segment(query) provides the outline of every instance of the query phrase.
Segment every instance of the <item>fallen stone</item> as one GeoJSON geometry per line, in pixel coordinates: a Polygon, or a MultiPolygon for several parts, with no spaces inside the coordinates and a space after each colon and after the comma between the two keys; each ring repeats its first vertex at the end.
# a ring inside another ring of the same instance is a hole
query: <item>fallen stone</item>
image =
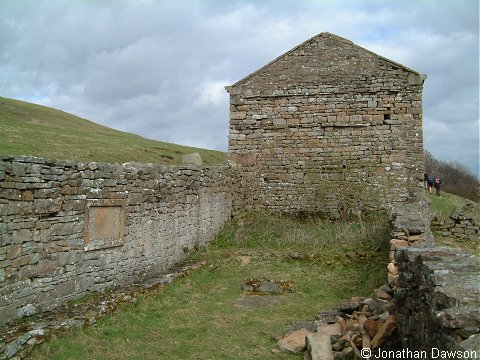
{"type": "Polygon", "coordinates": [[[283,297],[278,295],[266,295],[264,296],[250,295],[248,296],[243,296],[236,301],[235,304],[236,307],[247,310],[255,310],[259,309],[270,308],[276,305],[282,301],[283,297]]]}
{"type": "Polygon", "coordinates": [[[381,289],[377,289],[374,293],[374,297],[378,298],[379,299],[386,300],[388,301],[392,299],[392,296],[385,291],[381,289]]]}
{"type": "Polygon", "coordinates": [[[292,322],[289,326],[285,334],[289,334],[297,330],[304,329],[308,330],[311,332],[315,332],[317,327],[315,321],[292,321],[292,322]]]}
{"type": "Polygon", "coordinates": [[[260,285],[257,290],[258,292],[262,292],[269,293],[278,294],[282,292],[282,290],[278,284],[273,282],[267,281],[262,281],[260,285]]]}
{"type": "Polygon", "coordinates": [[[339,311],[345,314],[351,314],[355,311],[359,310],[360,307],[362,302],[363,298],[359,297],[353,297],[348,301],[342,302],[339,306],[339,311]]]}
{"type": "Polygon", "coordinates": [[[277,342],[277,345],[281,351],[286,352],[298,353],[304,351],[306,346],[306,336],[307,336],[313,333],[306,329],[301,329],[293,332],[277,342]]]}
{"type": "Polygon", "coordinates": [[[371,342],[372,349],[374,349],[378,347],[388,339],[388,338],[393,332],[396,328],[395,316],[391,315],[385,322],[377,333],[374,337],[371,342]]]}
{"type": "Polygon", "coordinates": [[[453,328],[458,329],[471,327],[472,328],[476,328],[480,327],[480,312],[478,306],[469,306],[467,307],[454,307],[442,310],[437,312],[436,316],[442,326],[446,328],[453,328]]]}
{"type": "Polygon", "coordinates": [[[33,337],[27,341],[27,344],[34,346],[39,344],[43,342],[44,341],[44,337],[40,336],[35,336],[37,337],[33,337]]]}
{"type": "MultiPolygon", "coordinates": [[[[455,331],[455,334],[457,334],[461,336],[463,338],[468,338],[472,335],[476,334],[480,332],[480,328],[478,327],[464,327],[466,328],[459,329],[455,331]]],[[[480,347],[479,348],[480,350],[480,347]]]]}
{"type": "Polygon", "coordinates": [[[322,323],[331,324],[336,323],[340,314],[337,310],[328,310],[318,313],[315,318],[318,322],[322,323]]]}
{"type": "Polygon", "coordinates": [[[366,332],[370,337],[371,338],[373,338],[378,331],[379,331],[383,324],[383,321],[380,321],[372,319],[368,319],[364,322],[363,327],[366,332]]]}
{"type": "Polygon", "coordinates": [[[182,164],[186,166],[193,166],[197,167],[202,166],[202,159],[199,153],[195,152],[196,153],[193,153],[182,156],[182,164]]]}
{"type": "Polygon", "coordinates": [[[330,336],[325,333],[315,333],[307,336],[307,350],[312,360],[332,360],[334,359],[332,350],[330,336]]]}
{"type": "Polygon", "coordinates": [[[477,355],[480,348],[480,334],[474,334],[467,339],[463,341],[459,344],[462,349],[467,350],[472,350],[477,351],[477,355]]]}
{"type": "Polygon", "coordinates": [[[388,286],[390,285],[386,283],[387,284],[382,285],[379,289],[380,289],[384,291],[392,297],[394,296],[394,292],[392,288],[392,287],[388,286]]]}
{"type": "Polygon", "coordinates": [[[396,311],[396,306],[394,302],[395,301],[389,301],[388,303],[383,306],[383,310],[388,312],[390,314],[394,314],[396,311]]]}
{"type": "Polygon", "coordinates": [[[294,293],[294,285],[292,281],[276,280],[268,280],[264,279],[260,280],[251,278],[253,279],[246,279],[242,284],[242,289],[246,291],[276,294],[285,293],[294,293]]]}
{"type": "Polygon", "coordinates": [[[31,337],[30,333],[26,333],[21,336],[15,340],[5,345],[5,353],[8,359],[14,355],[21,349],[22,345],[26,343],[31,337]]]}
{"type": "Polygon", "coordinates": [[[379,304],[379,302],[371,298],[367,298],[362,301],[362,305],[366,305],[371,311],[382,310],[383,310],[383,304],[379,304]]]}
{"type": "Polygon", "coordinates": [[[243,283],[245,284],[242,284],[242,290],[250,292],[253,292],[254,291],[254,287],[251,285],[247,284],[243,283]]]}
{"type": "Polygon", "coordinates": [[[348,342],[346,339],[341,339],[332,344],[332,350],[337,351],[342,351],[348,342]]]}
{"type": "Polygon", "coordinates": [[[328,336],[341,335],[341,326],[338,322],[334,324],[327,324],[321,325],[317,327],[317,332],[320,333],[324,333],[330,335],[328,336]]]}
{"type": "Polygon", "coordinates": [[[335,360],[339,360],[350,359],[353,355],[354,352],[352,348],[350,347],[346,347],[340,352],[338,352],[334,353],[334,358],[335,360]]]}

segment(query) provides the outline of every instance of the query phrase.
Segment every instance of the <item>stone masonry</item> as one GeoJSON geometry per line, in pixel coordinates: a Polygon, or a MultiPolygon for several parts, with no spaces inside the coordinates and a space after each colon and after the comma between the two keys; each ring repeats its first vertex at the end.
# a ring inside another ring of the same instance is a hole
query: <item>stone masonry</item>
{"type": "Polygon", "coordinates": [[[407,349],[424,350],[428,356],[422,358],[443,358],[476,359],[480,358],[480,313],[479,309],[480,289],[480,258],[460,249],[441,247],[405,247],[398,250],[395,259],[399,269],[400,276],[395,289],[395,299],[397,311],[397,326],[402,347],[407,349]]]}
{"type": "Polygon", "coordinates": [[[452,241],[469,239],[480,243],[480,211],[478,207],[475,203],[469,203],[459,209],[455,209],[448,219],[438,221],[438,220],[433,223],[434,230],[438,231],[445,238],[452,241]]]}
{"type": "Polygon", "coordinates": [[[347,181],[365,181],[384,191],[381,197],[386,205],[409,198],[423,174],[422,95],[424,75],[364,49],[341,37],[328,33],[321,33],[284,54],[250,75],[226,88],[230,95],[229,157],[246,179],[243,194],[249,194],[245,201],[279,211],[290,212],[303,211],[300,199],[321,177],[339,181],[334,175],[348,171],[347,181]]]}
{"type": "Polygon", "coordinates": [[[203,244],[213,239],[231,213],[231,179],[225,167],[197,168],[178,168],[156,165],[90,163],[48,160],[31,157],[0,156],[0,323],[58,308],[66,301],[88,293],[127,284],[163,272],[183,259],[196,244],[203,244]]]}
{"type": "MultiPolygon", "coordinates": [[[[480,314],[479,310],[480,288],[480,259],[464,250],[435,246],[430,227],[429,205],[425,198],[416,201],[397,205],[392,212],[392,238],[390,242],[390,262],[388,266],[388,282],[394,293],[396,312],[396,325],[401,348],[421,352],[423,358],[480,358],[480,314]]],[[[464,209],[462,217],[468,217],[464,209]]]]}

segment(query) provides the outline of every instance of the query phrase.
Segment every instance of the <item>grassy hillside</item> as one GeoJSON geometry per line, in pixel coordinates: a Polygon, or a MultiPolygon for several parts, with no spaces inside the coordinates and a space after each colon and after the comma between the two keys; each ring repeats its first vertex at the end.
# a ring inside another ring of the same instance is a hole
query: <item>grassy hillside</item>
{"type": "Polygon", "coordinates": [[[182,146],[174,144],[146,139],[140,136],[115,130],[62,111],[22,101],[0,97],[0,153],[12,155],[29,155],[52,158],[85,161],[93,161],[116,162],[121,163],[130,161],[169,164],[180,164],[182,155],[194,152],[200,153],[205,164],[217,164],[226,160],[226,154],[222,152],[182,146]]]}
{"type": "Polygon", "coordinates": [[[459,196],[442,191],[440,197],[435,195],[435,189],[432,194],[425,190],[425,195],[426,193],[431,202],[431,209],[434,216],[441,220],[447,219],[452,213],[456,208],[460,208],[472,201],[459,196]]]}

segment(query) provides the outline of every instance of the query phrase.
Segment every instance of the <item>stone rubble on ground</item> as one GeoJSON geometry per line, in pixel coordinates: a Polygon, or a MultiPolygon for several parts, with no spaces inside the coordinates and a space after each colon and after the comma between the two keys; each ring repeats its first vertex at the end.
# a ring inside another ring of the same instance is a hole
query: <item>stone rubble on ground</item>
{"type": "Polygon", "coordinates": [[[353,297],[348,301],[339,304],[338,310],[328,310],[317,315],[316,330],[312,332],[305,328],[288,334],[276,343],[281,351],[298,352],[305,352],[305,359],[316,360],[341,359],[354,354],[359,357],[361,348],[376,349],[381,346],[387,348],[394,345],[396,340],[391,336],[396,329],[395,306],[393,296],[393,291],[387,284],[373,292],[370,298],[353,297]],[[296,346],[284,346],[294,341],[296,346]],[[301,339],[302,334],[306,335],[301,339]]]}

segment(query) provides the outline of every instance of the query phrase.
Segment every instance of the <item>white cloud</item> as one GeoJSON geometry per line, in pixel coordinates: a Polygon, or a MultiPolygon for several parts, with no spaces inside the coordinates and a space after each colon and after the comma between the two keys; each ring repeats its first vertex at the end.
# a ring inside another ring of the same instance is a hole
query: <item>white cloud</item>
{"type": "Polygon", "coordinates": [[[226,104],[228,100],[228,97],[225,91],[225,86],[229,85],[230,81],[209,81],[201,85],[198,91],[198,97],[196,101],[198,105],[213,105],[226,104]]]}

